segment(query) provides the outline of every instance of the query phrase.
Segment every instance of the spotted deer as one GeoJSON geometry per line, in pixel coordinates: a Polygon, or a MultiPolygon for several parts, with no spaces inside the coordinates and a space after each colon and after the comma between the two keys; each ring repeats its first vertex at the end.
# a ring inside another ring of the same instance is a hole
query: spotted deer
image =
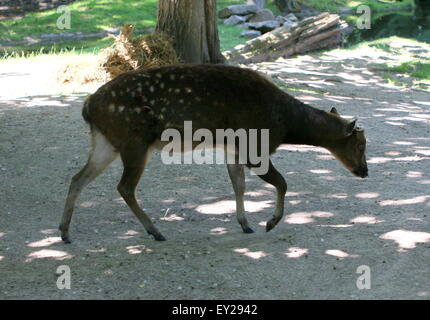
{"type": "MultiPolygon", "coordinates": [[[[70,243],[69,228],[76,200],[83,188],[105,170],[113,160],[120,156],[124,167],[117,189],[127,204],[143,225],[148,233],[160,242],[165,239],[136,201],[135,190],[152,152],[166,144],[160,138],[164,129],[173,128],[182,129],[184,121],[192,121],[194,130],[205,128],[213,131],[218,128],[245,129],[269,129],[268,172],[257,176],[276,188],[277,196],[274,216],[267,222],[266,230],[270,232],[278,223],[284,214],[284,199],[287,189],[287,184],[282,175],[275,169],[269,157],[282,144],[302,144],[327,148],[352,174],[363,178],[369,175],[365,156],[366,140],[363,130],[356,126],[356,121],[349,121],[341,117],[334,108],[329,112],[320,110],[300,101],[281,90],[270,81],[256,72],[242,68],[224,65],[207,65],[173,65],[128,72],[120,75],[104,85],[86,99],[83,109],[83,117],[90,125],[92,140],[92,149],[87,162],[83,169],[72,178],[60,227],[62,240],[70,243]]],[[[254,164],[237,162],[226,165],[236,198],[237,219],[245,233],[253,233],[244,214],[245,166],[253,170],[254,164]]],[[[237,150],[237,144],[229,152],[237,150]]]]}

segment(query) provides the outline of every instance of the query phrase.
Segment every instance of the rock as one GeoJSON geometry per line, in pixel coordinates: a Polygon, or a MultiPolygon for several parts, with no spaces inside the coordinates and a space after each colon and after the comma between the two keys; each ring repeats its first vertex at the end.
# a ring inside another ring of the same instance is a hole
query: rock
{"type": "Polygon", "coordinates": [[[298,23],[293,21],[288,20],[282,24],[284,25],[282,26],[287,27],[288,30],[290,30],[298,26],[298,23]]]}
{"type": "Polygon", "coordinates": [[[282,26],[283,24],[283,23],[287,21],[286,17],[282,16],[277,16],[276,19],[282,26]]]}
{"type": "Polygon", "coordinates": [[[275,17],[271,10],[267,9],[263,9],[255,13],[249,20],[249,22],[253,23],[254,22],[259,22],[266,21],[275,20],[275,17]]]}
{"type": "Polygon", "coordinates": [[[343,7],[339,9],[339,14],[350,14],[354,13],[354,10],[351,8],[345,7],[343,7]]]}
{"type": "Polygon", "coordinates": [[[270,21],[265,21],[261,22],[249,23],[249,28],[253,30],[257,30],[263,32],[261,33],[265,33],[273,30],[279,27],[280,27],[280,23],[276,20],[272,20],[270,21]]]}
{"type": "Polygon", "coordinates": [[[298,20],[298,18],[292,13],[290,13],[286,16],[285,17],[286,19],[292,21],[297,22],[298,20]]]}
{"type": "Polygon", "coordinates": [[[234,15],[226,19],[225,19],[223,23],[226,25],[235,25],[243,23],[247,21],[247,17],[246,16],[242,16],[234,15]]]}
{"type": "Polygon", "coordinates": [[[238,15],[243,16],[256,13],[258,9],[256,5],[232,5],[222,9],[218,12],[218,17],[224,19],[229,17],[233,15],[238,15]]]}
{"type": "Polygon", "coordinates": [[[262,33],[260,31],[256,30],[245,30],[241,33],[241,37],[254,38],[260,36],[262,33]]]}

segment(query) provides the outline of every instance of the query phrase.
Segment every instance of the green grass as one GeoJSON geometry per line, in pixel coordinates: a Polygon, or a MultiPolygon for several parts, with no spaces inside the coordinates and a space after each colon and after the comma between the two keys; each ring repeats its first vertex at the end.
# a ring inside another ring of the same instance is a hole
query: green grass
{"type": "Polygon", "coordinates": [[[428,62],[417,60],[414,60],[410,61],[404,62],[399,65],[391,66],[386,66],[387,70],[391,72],[401,73],[403,74],[407,74],[413,77],[424,80],[429,80],[430,82],[430,61],[428,62]]]}
{"type": "Polygon", "coordinates": [[[302,0],[302,3],[306,5],[314,8],[321,11],[338,12],[340,8],[344,7],[347,8],[354,9],[361,5],[366,5],[370,7],[373,11],[379,11],[388,7],[395,8],[399,10],[409,6],[413,5],[414,0],[392,1],[384,0],[386,1],[368,0],[332,0],[328,1],[316,0],[302,0]]]}
{"type": "MultiPolygon", "coordinates": [[[[136,29],[143,29],[155,26],[157,17],[157,0],[145,0],[141,1],[131,0],[84,0],[67,5],[71,10],[71,29],[63,30],[57,28],[56,21],[62,15],[53,10],[30,13],[21,19],[0,21],[1,40],[21,40],[29,36],[37,38],[43,34],[69,32],[95,32],[110,28],[120,27],[127,23],[134,24],[136,29]]],[[[112,38],[88,39],[79,41],[63,42],[48,46],[33,45],[9,48],[4,53],[0,52],[0,57],[8,57],[39,54],[57,52],[77,52],[90,53],[97,52],[102,48],[112,44],[112,38]]],[[[241,29],[233,26],[226,26],[222,24],[218,24],[221,46],[222,51],[230,49],[237,45],[247,40],[240,37],[241,29]]],[[[244,4],[246,0],[217,0],[217,9],[234,4],[244,4]]],[[[280,14],[273,2],[269,1],[266,6],[276,14],[280,14]]]]}
{"type": "Polygon", "coordinates": [[[0,23],[0,29],[2,29],[2,39],[17,40],[22,40],[25,36],[40,37],[42,34],[80,31],[85,32],[94,32],[113,27],[120,27],[127,23],[131,23],[135,25],[137,29],[141,29],[155,26],[156,18],[156,14],[157,0],[146,0],[142,1],[124,0],[86,0],[72,3],[67,6],[71,11],[71,29],[64,30],[58,29],[56,25],[57,19],[62,15],[53,10],[30,13],[21,19],[9,20],[5,20],[0,23]]]}

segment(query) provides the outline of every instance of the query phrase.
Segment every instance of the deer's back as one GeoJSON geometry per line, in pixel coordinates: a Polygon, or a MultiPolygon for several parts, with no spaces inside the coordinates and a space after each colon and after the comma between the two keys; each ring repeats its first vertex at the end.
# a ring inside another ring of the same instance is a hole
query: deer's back
{"type": "Polygon", "coordinates": [[[249,129],[254,128],[258,129],[265,128],[272,129],[275,134],[280,125],[282,120],[279,115],[280,102],[285,94],[269,81],[257,73],[248,69],[221,65],[174,65],[124,73],[101,87],[96,93],[92,95],[88,104],[89,121],[109,137],[114,136],[119,141],[132,132],[142,136],[149,140],[158,138],[163,130],[169,128],[181,128],[185,121],[192,121],[193,129],[204,128],[211,130],[230,128],[236,130],[240,128],[249,129]]]}

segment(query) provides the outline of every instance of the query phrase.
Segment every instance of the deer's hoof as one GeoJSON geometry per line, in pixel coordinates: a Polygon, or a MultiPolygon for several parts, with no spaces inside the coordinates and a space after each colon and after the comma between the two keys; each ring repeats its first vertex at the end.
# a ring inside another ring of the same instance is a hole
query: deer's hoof
{"type": "Polygon", "coordinates": [[[69,236],[67,235],[61,235],[61,238],[64,243],[68,244],[72,243],[72,242],[69,236]]]}
{"type": "Polygon", "coordinates": [[[251,233],[254,233],[253,229],[248,226],[246,227],[242,227],[244,233],[249,233],[247,234],[251,233]]]}
{"type": "Polygon", "coordinates": [[[266,232],[268,232],[274,228],[278,223],[280,219],[278,219],[274,217],[268,221],[266,225],[266,232]]]}
{"type": "Polygon", "coordinates": [[[166,241],[166,239],[161,233],[149,232],[148,230],[148,234],[153,236],[154,238],[154,240],[159,241],[166,241]]]}

